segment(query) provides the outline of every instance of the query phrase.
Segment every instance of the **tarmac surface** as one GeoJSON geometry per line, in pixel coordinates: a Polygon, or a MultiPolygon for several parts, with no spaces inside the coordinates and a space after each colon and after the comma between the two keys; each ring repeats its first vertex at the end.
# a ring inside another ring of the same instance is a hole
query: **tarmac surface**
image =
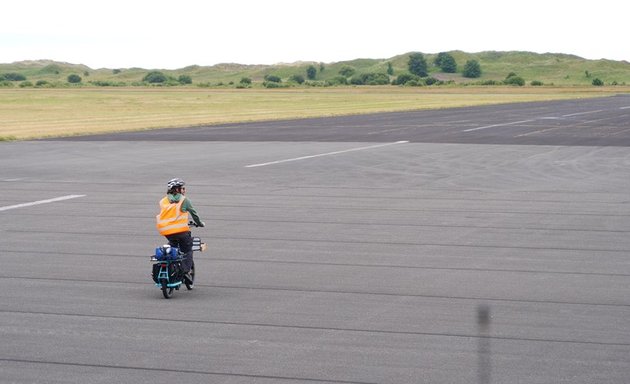
{"type": "Polygon", "coordinates": [[[216,126],[37,141],[0,143],[0,235],[0,383],[629,383],[630,374],[630,96],[594,99],[216,126]],[[188,196],[208,226],[192,230],[208,244],[208,251],[194,254],[198,273],[194,291],[179,290],[167,301],[150,279],[152,249],[165,242],[155,231],[154,218],[167,181],[174,176],[187,180],[188,196]]]}

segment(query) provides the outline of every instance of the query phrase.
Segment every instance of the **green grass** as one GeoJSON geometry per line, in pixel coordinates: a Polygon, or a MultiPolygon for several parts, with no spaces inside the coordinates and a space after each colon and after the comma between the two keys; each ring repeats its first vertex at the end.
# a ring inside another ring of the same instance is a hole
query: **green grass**
{"type": "Polygon", "coordinates": [[[630,87],[403,87],[388,86],[375,87],[364,87],[265,89],[210,89],[193,87],[149,88],[134,87],[120,88],[0,88],[0,115],[2,119],[0,134],[2,140],[16,140],[108,132],[116,132],[157,128],[193,126],[239,122],[359,114],[394,111],[446,108],[506,103],[595,97],[630,91],[630,87]]]}

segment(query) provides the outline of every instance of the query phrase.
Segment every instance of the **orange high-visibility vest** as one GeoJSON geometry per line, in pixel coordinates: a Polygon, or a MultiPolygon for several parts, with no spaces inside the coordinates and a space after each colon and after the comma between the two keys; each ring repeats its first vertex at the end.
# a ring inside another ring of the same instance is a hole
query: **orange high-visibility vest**
{"type": "Polygon", "coordinates": [[[161,211],[156,217],[157,222],[156,226],[160,234],[165,236],[178,233],[190,231],[188,223],[189,218],[187,212],[181,212],[181,206],[186,196],[182,196],[178,203],[171,203],[166,195],[159,203],[161,211]]]}

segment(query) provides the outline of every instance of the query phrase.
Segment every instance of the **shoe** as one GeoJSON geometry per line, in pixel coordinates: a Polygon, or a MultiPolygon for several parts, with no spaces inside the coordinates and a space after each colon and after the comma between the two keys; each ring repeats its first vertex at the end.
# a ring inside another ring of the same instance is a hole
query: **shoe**
{"type": "Polygon", "coordinates": [[[184,279],[186,279],[189,283],[193,283],[193,279],[190,273],[190,272],[191,271],[187,272],[183,275],[184,279]]]}

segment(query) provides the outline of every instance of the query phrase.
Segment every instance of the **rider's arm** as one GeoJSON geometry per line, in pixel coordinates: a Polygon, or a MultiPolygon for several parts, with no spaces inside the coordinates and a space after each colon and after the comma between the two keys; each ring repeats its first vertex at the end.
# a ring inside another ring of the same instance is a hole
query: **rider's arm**
{"type": "Polygon", "coordinates": [[[195,223],[199,226],[203,226],[203,224],[200,218],[189,199],[187,197],[182,204],[182,212],[188,212],[192,218],[195,223]]]}

